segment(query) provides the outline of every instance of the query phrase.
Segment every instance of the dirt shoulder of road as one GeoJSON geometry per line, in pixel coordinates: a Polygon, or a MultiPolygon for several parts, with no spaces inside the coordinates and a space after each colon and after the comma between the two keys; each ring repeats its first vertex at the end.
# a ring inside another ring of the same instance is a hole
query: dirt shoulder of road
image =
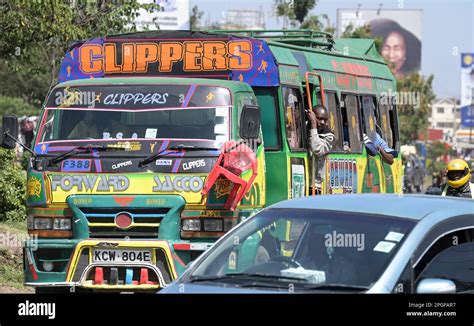
{"type": "Polygon", "coordinates": [[[22,222],[20,223],[0,223],[0,293],[32,293],[34,292],[33,288],[23,286],[23,280],[22,246],[22,241],[27,237],[26,226],[26,222],[22,222]]]}

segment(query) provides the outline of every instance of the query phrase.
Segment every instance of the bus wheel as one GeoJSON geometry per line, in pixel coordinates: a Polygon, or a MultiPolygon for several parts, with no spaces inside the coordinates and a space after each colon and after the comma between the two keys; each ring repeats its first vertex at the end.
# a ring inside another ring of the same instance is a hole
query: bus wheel
{"type": "Polygon", "coordinates": [[[52,294],[67,293],[71,293],[69,287],[36,287],[35,289],[35,293],[38,294],[52,294]]]}

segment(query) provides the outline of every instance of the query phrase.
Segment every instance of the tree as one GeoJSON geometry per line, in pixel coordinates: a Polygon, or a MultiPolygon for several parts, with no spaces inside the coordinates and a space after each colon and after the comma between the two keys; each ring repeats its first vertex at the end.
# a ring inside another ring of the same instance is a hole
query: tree
{"type": "Polygon", "coordinates": [[[0,149],[0,222],[4,222],[5,220],[16,221],[24,220],[26,216],[26,179],[24,174],[19,165],[15,161],[15,152],[11,150],[0,149]]]}
{"type": "Polygon", "coordinates": [[[192,8],[190,18],[190,29],[193,30],[198,30],[198,29],[200,25],[200,21],[204,14],[204,12],[199,10],[198,6],[196,5],[192,8]]]}
{"type": "Polygon", "coordinates": [[[406,99],[410,99],[413,101],[405,101],[402,103],[397,103],[399,119],[400,133],[400,139],[402,144],[408,144],[412,143],[418,139],[420,134],[426,132],[428,125],[428,118],[431,111],[431,104],[435,99],[435,95],[432,88],[432,84],[434,77],[432,74],[427,79],[418,73],[413,73],[397,80],[397,91],[400,96],[406,99]]]}
{"type": "Polygon", "coordinates": [[[293,9],[295,18],[301,25],[305,19],[305,18],[309,12],[313,9],[316,4],[316,0],[294,0],[293,5],[293,9]]]}
{"type": "Polygon", "coordinates": [[[295,0],[291,1],[285,0],[275,0],[274,5],[275,10],[277,17],[283,17],[284,21],[283,26],[285,29],[289,23],[293,27],[302,26],[300,25],[304,22],[307,15],[316,5],[316,0],[295,0]]]}
{"type": "Polygon", "coordinates": [[[24,116],[32,116],[39,115],[39,109],[29,104],[20,98],[4,96],[0,96],[0,116],[6,114],[14,114],[19,117],[24,116]]]}
{"type": "Polygon", "coordinates": [[[345,38],[359,38],[374,39],[375,45],[378,52],[380,53],[381,48],[383,43],[383,38],[381,37],[376,37],[374,38],[371,34],[371,29],[369,24],[368,24],[355,28],[353,24],[351,22],[346,28],[340,37],[345,38]]]}
{"type": "MultiPolygon", "coordinates": [[[[27,91],[26,97],[31,100],[30,96],[35,97],[30,103],[42,100],[49,85],[55,83],[60,62],[62,57],[73,41],[110,34],[114,34],[136,30],[135,19],[139,14],[139,10],[150,12],[159,8],[157,4],[140,4],[137,0],[127,1],[118,5],[113,1],[100,0],[96,1],[61,1],[57,0],[45,1],[33,1],[11,0],[0,2],[0,31],[0,45],[1,75],[7,77],[4,83],[10,85],[17,85],[21,91],[27,91]],[[31,76],[41,76],[36,80],[40,85],[33,86],[30,82],[31,76]],[[37,90],[42,90],[43,94],[38,100],[37,90]]],[[[0,91],[4,95],[25,97],[25,94],[7,93],[2,89],[0,91]]],[[[10,87],[9,92],[16,91],[10,87]]]]}
{"type": "Polygon", "coordinates": [[[449,153],[449,149],[446,148],[445,143],[439,141],[435,141],[427,145],[426,160],[428,169],[430,173],[438,172],[445,169],[447,164],[442,160],[439,159],[449,153]]]}
{"type": "Polygon", "coordinates": [[[318,31],[323,30],[324,27],[319,18],[319,16],[314,15],[309,17],[299,26],[303,29],[309,29],[316,30],[318,31]]]}

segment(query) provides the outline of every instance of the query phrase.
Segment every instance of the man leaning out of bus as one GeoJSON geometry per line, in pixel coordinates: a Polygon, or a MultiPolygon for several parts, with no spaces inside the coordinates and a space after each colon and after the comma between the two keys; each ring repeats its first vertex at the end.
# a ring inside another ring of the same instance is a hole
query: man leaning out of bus
{"type": "Polygon", "coordinates": [[[330,130],[327,124],[328,122],[328,112],[326,108],[322,105],[317,105],[313,107],[313,110],[307,112],[308,118],[310,125],[310,147],[312,152],[318,157],[323,156],[329,153],[332,148],[335,137],[334,133],[330,130]]]}
{"type": "Polygon", "coordinates": [[[326,156],[332,148],[335,138],[333,131],[329,129],[328,124],[327,126],[329,116],[328,111],[323,105],[315,105],[312,110],[307,111],[307,115],[309,123],[310,131],[309,144],[311,152],[316,156],[318,169],[316,180],[316,187],[321,187],[323,168],[325,166],[324,161],[326,156]]]}
{"type": "Polygon", "coordinates": [[[382,160],[386,163],[390,165],[394,164],[394,158],[398,158],[398,152],[388,146],[387,142],[376,132],[374,133],[375,139],[373,142],[364,132],[364,141],[367,151],[371,156],[375,156],[380,153],[382,160]]]}

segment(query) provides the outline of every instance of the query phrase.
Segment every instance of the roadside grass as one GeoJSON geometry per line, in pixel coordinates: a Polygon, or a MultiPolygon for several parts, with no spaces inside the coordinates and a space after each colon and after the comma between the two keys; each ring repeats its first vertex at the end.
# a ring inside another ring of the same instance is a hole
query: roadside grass
{"type": "Polygon", "coordinates": [[[23,286],[23,275],[22,250],[21,243],[17,239],[23,239],[27,236],[26,225],[26,221],[14,222],[9,221],[0,223],[0,293],[4,292],[11,293],[19,292],[24,293],[34,291],[29,287],[23,286]]]}

